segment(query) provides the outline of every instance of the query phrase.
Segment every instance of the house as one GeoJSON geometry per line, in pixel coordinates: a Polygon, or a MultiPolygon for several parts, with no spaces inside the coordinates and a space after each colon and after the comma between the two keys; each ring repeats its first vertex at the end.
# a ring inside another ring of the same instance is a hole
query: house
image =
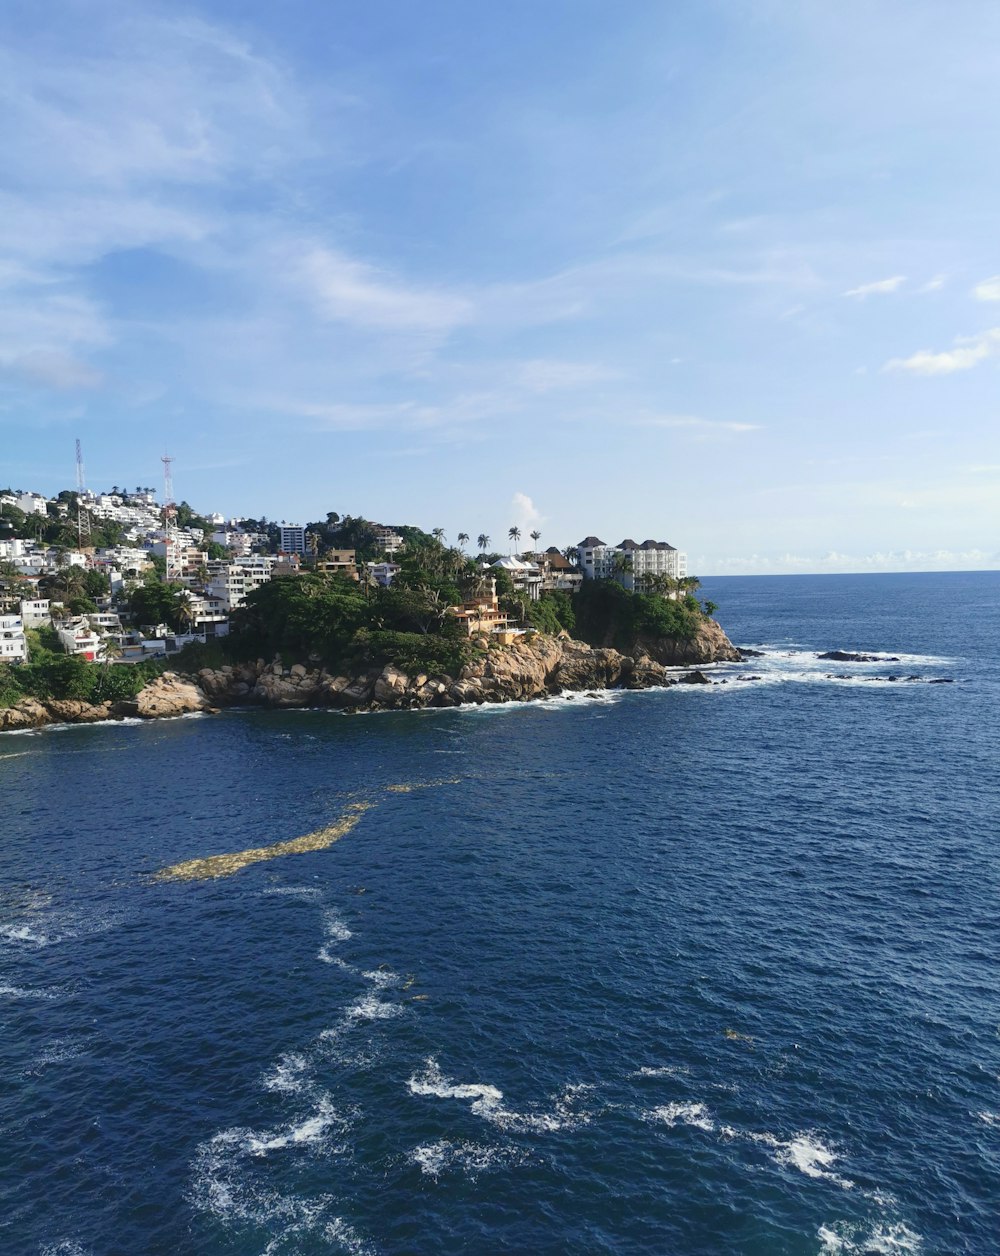
{"type": "Polygon", "coordinates": [[[499,559],[492,564],[493,568],[506,571],[510,577],[516,591],[526,593],[531,601],[538,601],[542,584],[542,573],[537,565],[511,556],[499,559]]]}
{"type": "Polygon", "coordinates": [[[51,607],[50,600],[46,598],[24,599],[20,603],[21,618],[25,628],[36,628],[50,625],[51,607]]]}
{"type": "Polygon", "coordinates": [[[72,655],[81,656],[92,663],[101,657],[102,649],[101,640],[85,618],[79,617],[57,627],[57,635],[66,653],[72,655]]]}
{"type": "Polygon", "coordinates": [[[355,580],[359,579],[356,562],[356,551],[352,549],[326,551],[323,559],[316,563],[317,572],[328,574],[336,574],[355,580]]]}
{"type": "Polygon", "coordinates": [[[22,663],[27,661],[28,654],[23,622],[20,615],[10,614],[0,614],[0,663],[22,663]]]}
{"type": "Polygon", "coordinates": [[[541,591],[546,592],[560,591],[571,593],[578,591],[583,581],[583,573],[555,547],[550,547],[542,557],[541,568],[542,576],[541,591]]]}
{"type": "Polygon", "coordinates": [[[401,566],[391,561],[383,562],[377,562],[369,561],[366,565],[368,574],[381,586],[387,588],[391,586],[393,578],[400,572],[401,566]]]}
{"type": "Polygon", "coordinates": [[[489,592],[465,601],[459,606],[449,607],[449,612],[466,628],[468,636],[472,637],[482,633],[508,632],[508,615],[500,610],[496,592],[496,581],[492,578],[488,580],[489,592]]]}
{"type": "Polygon", "coordinates": [[[384,525],[373,524],[376,543],[380,551],[385,553],[391,557],[404,546],[404,538],[392,528],[384,525]]]}
{"type": "Polygon", "coordinates": [[[207,565],[209,577],[204,591],[221,601],[227,613],[243,604],[247,594],[270,580],[275,562],[273,555],[250,555],[227,561],[210,561],[207,565]]]}

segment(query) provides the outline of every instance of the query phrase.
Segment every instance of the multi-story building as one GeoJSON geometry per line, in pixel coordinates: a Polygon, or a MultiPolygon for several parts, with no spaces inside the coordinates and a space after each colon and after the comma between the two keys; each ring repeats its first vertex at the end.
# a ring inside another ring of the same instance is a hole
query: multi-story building
{"type": "Polygon", "coordinates": [[[585,578],[614,579],[629,590],[642,589],[649,578],[661,576],[676,580],[687,575],[686,556],[667,542],[648,539],[641,544],[627,537],[616,546],[608,544],[595,536],[588,536],[577,546],[579,567],[585,578]]]}
{"type": "Polygon", "coordinates": [[[10,614],[0,614],[0,662],[7,663],[24,663],[27,659],[27,644],[24,629],[24,625],[20,615],[10,614]]]}
{"type": "Polygon", "coordinates": [[[42,599],[26,599],[21,601],[20,606],[21,617],[24,628],[36,628],[49,625],[51,621],[51,604],[48,598],[42,599]]]}
{"type": "Polygon", "coordinates": [[[57,627],[57,634],[65,652],[72,655],[81,656],[92,663],[101,657],[101,639],[84,618],[77,618],[57,627]]]}
{"type": "Polygon", "coordinates": [[[542,574],[540,568],[535,564],[509,556],[499,559],[492,564],[493,568],[506,571],[512,581],[515,591],[526,593],[531,601],[538,601],[542,585],[542,574]]]}
{"type": "Polygon", "coordinates": [[[392,528],[384,525],[374,524],[376,543],[381,551],[391,556],[398,552],[404,545],[404,538],[392,528]]]}
{"type": "Polygon", "coordinates": [[[465,627],[469,637],[482,633],[490,634],[507,632],[509,626],[508,615],[500,610],[496,590],[496,583],[494,579],[489,579],[489,592],[464,601],[461,606],[450,607],[449,611],[465,627]]]}
{"type": "Polygon", "coordinates": [[[209,576],[205,592],[221,601],[227,613],[242,605],[248,593],[270,580],[275,560],[271,555],[251,555],[230,561],[210,561],[207,565],[209,576]]]}
{"type": "Polygon", "coordinates": [[[574,593],[580,588],[583,580],[582,572],[573,564],[555,547],[551,547],[543,554],[541,565],[542,579],[541,588],[543,592],[559,591],[574,593]]]}
{"type": "Polygon", "coordinates": [[[318,572],[337,574],[356,580],[359,578],[356,561],[356,550],[330,550],[325,553],[323,559],[316,563],[316,568],[318,572]]]}
{"type": "Polygon", "coordinates": [[[305,530],[302,525],[291,525],[281,524],[279,528],[279,550],[284,553],[293,553],[302,555],[306,554],[305,530]]]}

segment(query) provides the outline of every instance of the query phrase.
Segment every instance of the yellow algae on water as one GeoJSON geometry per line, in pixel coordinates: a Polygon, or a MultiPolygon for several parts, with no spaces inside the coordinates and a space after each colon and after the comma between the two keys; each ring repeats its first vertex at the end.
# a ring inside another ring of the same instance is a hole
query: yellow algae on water
{"type": "Polygon", "coordinates": [[[358,802],[350,805],[336,823],[306,835],[267,846],[252,848],[239,852],[215,855],[185,861],[163,869],[154,876],[155,881],[211,879],[232,875],[250,865],[287,855],[322,850],[329,847],[353,830],[365,812],[375,804],[368,802],[358,802]]]}

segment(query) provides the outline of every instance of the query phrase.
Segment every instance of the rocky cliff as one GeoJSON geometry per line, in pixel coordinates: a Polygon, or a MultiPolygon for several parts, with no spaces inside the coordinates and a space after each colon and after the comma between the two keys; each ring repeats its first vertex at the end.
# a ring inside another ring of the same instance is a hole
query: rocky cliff
{"type": "Polygon", "coordinates": [[[129,702],[91,706],[81,702],[27,699],[0,712],[0,730],[25,729],[58,722],[91,722],[129,717],[162,718],[236,705],[260,705],[272,708],[326,706],[349,710],[406,709],[538,699],[565,691],[616,688],[639,689],[708,679],[697,672],[683,676],[670,675],[665,668],[721,661],[739,661],[741,656],[716,623],[708,620],[693,641],[639,641],[631,655],[609,648],[595,648],[566,637],[537,636],[480,653],[455,676],[420,673],[409,675],[391,664],[349,676],[296,664],[286,668],[281,662],[256,662],[203,670],[193,677],[164,672],[129,702]]]}

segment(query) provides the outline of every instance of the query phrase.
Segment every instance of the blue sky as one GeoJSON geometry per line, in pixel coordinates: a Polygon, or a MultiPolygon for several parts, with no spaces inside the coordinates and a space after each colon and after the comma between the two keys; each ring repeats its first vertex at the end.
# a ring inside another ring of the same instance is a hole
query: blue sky
{"type": "Polygon", "coordinates": [[[562,547],[588,534],[664,538],[687,551],[698,574],[1000,567],[1000,6],[990,3],[893,2],[506,0],[504,4],[398,0],[363,5],[305,0],[151,4],[138,0],[9,0],[0,11],[0,482],[52,492],[74,483],[74,438],[82,438],[90,487],[160,483],[160,454],[173,454],[175,493],[201,508],[305,522],[331,510],[503,539],[512,523],[562,547]]]}

